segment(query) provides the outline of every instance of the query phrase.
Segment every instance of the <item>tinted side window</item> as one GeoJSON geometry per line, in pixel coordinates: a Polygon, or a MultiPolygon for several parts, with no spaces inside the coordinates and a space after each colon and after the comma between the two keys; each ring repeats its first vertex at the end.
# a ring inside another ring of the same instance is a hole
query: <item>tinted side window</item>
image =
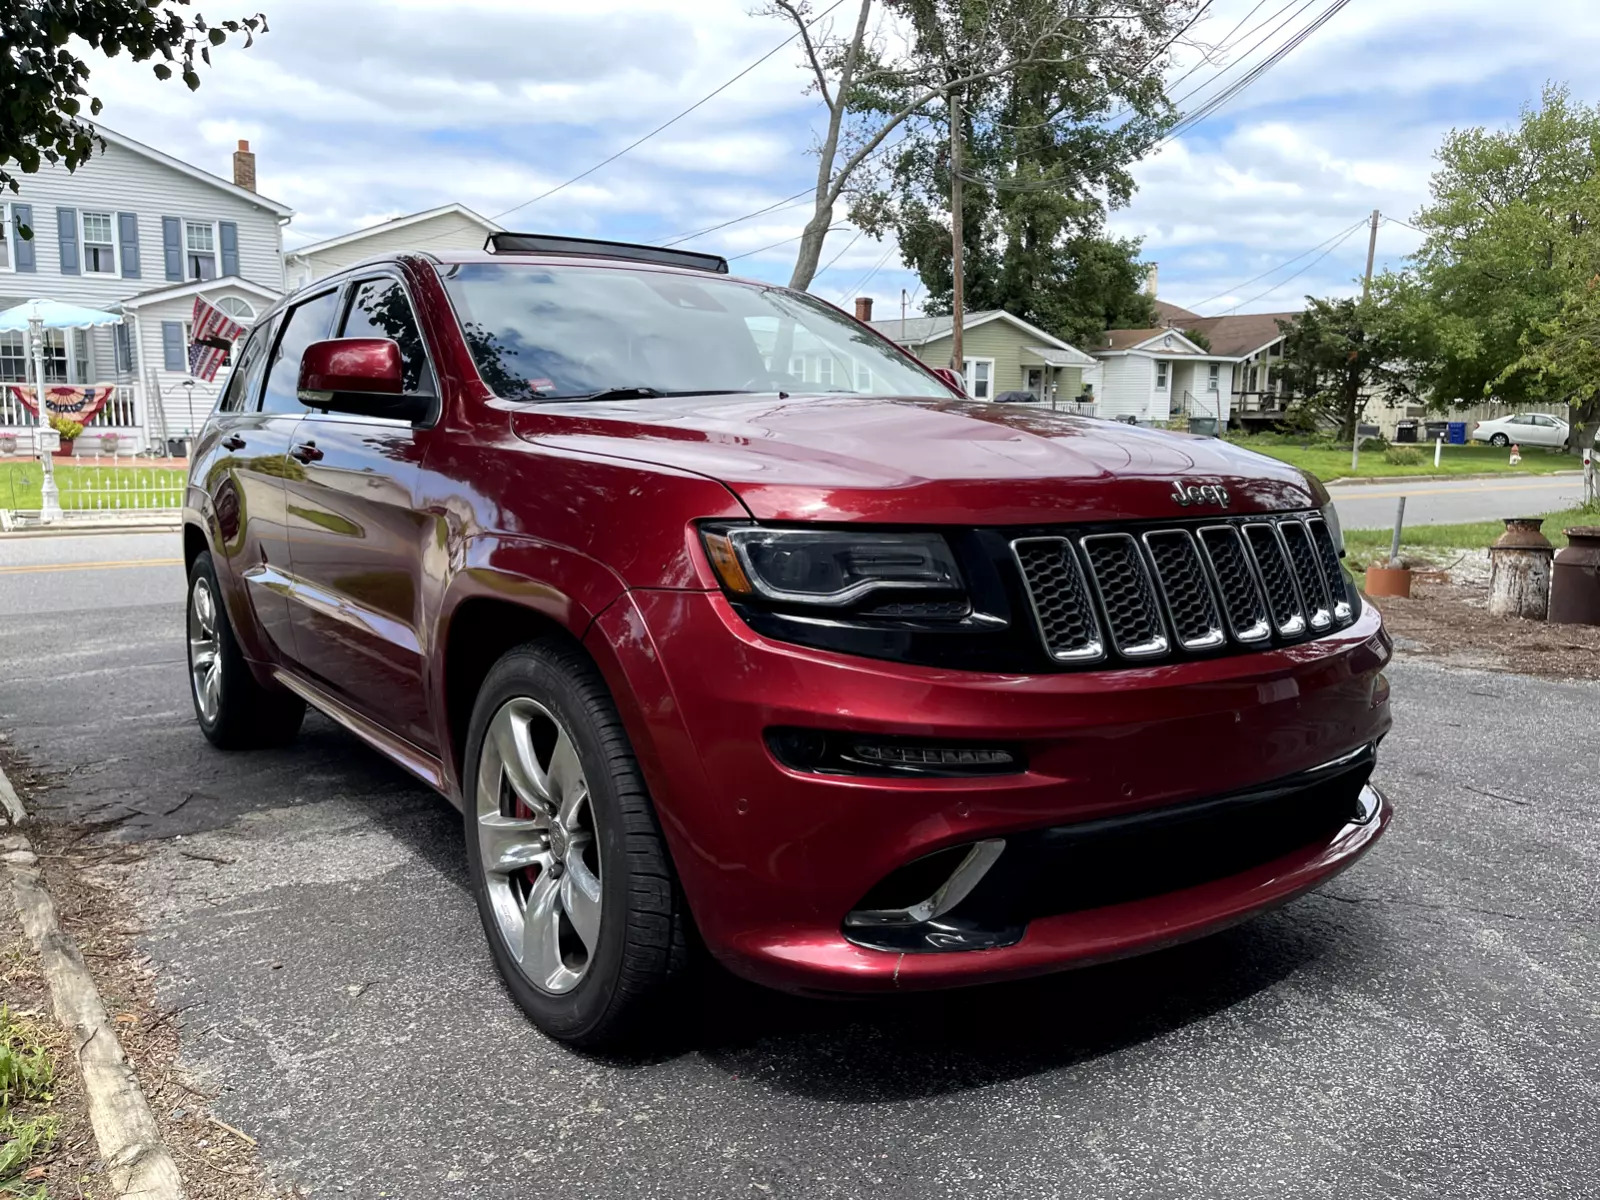
{"type": "Polygon", "coordinates": [[[339,337],[387,338],[395,341],[401,352],[404,390],[409,393],[434,394],[436,390],[420,331],[405,291],[398,281],[390,279],[373,279],[358,283],[339,337]]]}
{"type": "Polygon", "coordinates": [[[219,411],[232,413],[254,408],[254,401],[267,361],[267,352],[278,324],[275,319],[263,323],[252,332],[245,343],[219,402],[219,411]]]}
{"type": "Polygon", "coordinates": [[[298,400],[298,378],[301,358],[308,344],[328,337],[337,310],[338,292],[332,291],[313,298],[289,310],[284,318],[285,323],[270,366],[260,408],[263,413],[302,413],[309,410],[298,400]]]}

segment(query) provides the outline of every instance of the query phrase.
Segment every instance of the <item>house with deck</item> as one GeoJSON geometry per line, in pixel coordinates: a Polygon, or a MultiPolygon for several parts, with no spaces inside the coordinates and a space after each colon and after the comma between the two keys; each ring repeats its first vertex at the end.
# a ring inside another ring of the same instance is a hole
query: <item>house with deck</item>
{"type": "Polygon", "coordinates": [[[1216,419],[1221,430],[1231,417],[1234,357],[1205,349],[1175,329],[1159,328],[1108,331],[1094,353],[1101,366],[1096,415],[1108,418],[1131,418],[1141,424],[1161,424],[1180,419],[1216,419]]]}
{"type": "MultiPolygon", "coordinates": [[[[123,315],[123,324],[101,328],[48,331],[45,347],[46,384],[109,385],[112,398],[90,419],[76,452],[96,454],[116,441],[118,453],[163,452],[198,431],[213,406],[227,373],[208,383],[193,378],[188,367],[191,313],[198,295],[246,327],[283,293],[282,231],[293,215],[291,208],[255,192],[255,156],[242,140],[232,157],[231,178],[215,175],[103,126],[95,127],[105,146],[74,172],[44,162],[37,173],[21,175],[20,193],[0,196],[0,310],[40,297],[123,315]]],[[[28,381],[26,335],[0,333],[0,384],[28,381]]],[[[24,433],[35,420],[8,388],[0,386],[0,435],[24,433]]]]}

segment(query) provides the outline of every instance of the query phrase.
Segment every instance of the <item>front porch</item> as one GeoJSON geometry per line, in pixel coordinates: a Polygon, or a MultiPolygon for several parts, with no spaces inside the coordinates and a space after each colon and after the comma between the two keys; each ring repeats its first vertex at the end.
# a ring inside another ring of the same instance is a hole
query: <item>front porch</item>
{"type": "MultiPolygon", "coordinates": [[[[197,422],[187,419],[175,429],[166,417],[165,406],[155,421],[144,400],[148,390],[134,382],[110,384],[114,389],[111,399],[85,423],[83,432],[73,442],[69,453],[76,458],[127,458],[137,456],[186,457],[190,440],[206,413],[201,413],[197,422]]],[[[38,420],[9,387],[0,386],[0,456],[33,453],[37,444],[38,420]]],[[[207,397],[206,414],[210,406],[207,397]]]]}

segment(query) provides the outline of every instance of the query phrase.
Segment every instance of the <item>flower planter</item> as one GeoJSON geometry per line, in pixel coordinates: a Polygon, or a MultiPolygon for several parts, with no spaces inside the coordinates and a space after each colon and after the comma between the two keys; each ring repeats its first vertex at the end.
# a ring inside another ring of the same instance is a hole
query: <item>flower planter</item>
{"type": "Polygon", "coordinates": [[[1409,598],[1411,594],[1412,570],[1407,566],[1374,565],[1368,567],[1365,576],[1365,592],[1370,597],[1392,597],[1409,598]]]}
{"type": "Polygon", "coordinates": [[[59,449],[53,452],[53,457],[58,458],[72,458],[75,439],[63,438],[60,441],[59,449]]]}

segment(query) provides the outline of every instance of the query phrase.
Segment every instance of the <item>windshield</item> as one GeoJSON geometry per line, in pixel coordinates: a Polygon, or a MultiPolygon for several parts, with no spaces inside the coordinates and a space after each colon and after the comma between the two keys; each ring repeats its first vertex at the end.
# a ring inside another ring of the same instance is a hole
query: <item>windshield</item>
{"type": "Polygon", "coordinates": [[[892,346],[806,294],[726,279],[582,265],[472,264],[443,268],[441,272],[483,380],[502,398],[519,401],[584,398],[615,391],[622,395],[768,391],[839,392],[871,395],[950,398],[950,392],[892,346]]]}

